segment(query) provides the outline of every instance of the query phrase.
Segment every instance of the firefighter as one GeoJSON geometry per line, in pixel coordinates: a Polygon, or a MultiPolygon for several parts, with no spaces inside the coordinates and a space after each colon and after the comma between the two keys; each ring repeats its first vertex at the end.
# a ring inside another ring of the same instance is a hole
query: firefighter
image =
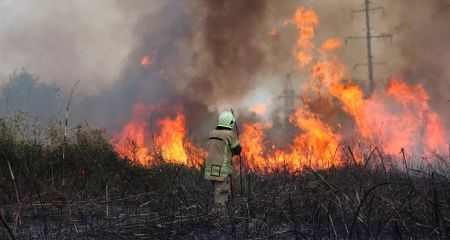
{"type": "Polygon", "coordinates": [[[217,127],[211,131],[207,146],[208,155],[205,161],[205,169],[204,178],[211,181],[213,190],[214,200],[215,207],[224,207],[230,196],[232,184],[232,175],[233,171],[232,156],[241,154],[242,148],[236,134],[232,130],[236,120],[232,113],[228,111],[223,111],[219,117],[217,127]]]}

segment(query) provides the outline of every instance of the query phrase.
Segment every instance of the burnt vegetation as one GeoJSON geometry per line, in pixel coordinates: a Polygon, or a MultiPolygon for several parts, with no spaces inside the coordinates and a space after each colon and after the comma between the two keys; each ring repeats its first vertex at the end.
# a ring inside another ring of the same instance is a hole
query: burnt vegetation
{"type": "Polygon", "coordinates": [[[234,179],[235,187],[234,199],[223,214],[211,213],[210,185],[202,178],[201,171],[183,166],[161,162],[150,167],[140,166],[118,156],[103,131],[81,127],[72,129],[66,142],[61,127],[57,125],[46,128],[45,135],[27,114],[17,114],[15,119],[1,119],[0,124],[0,239],[135,239],[158,238],[225,239],[257,238],[272,239],[277,238],[300,239],[448,239],[450,234],[450,187],[448,158],[436,155],[413,167],[406,156],[400,165],[376,148],[366,156],[366,160],[362,165],[353,161],[350,147],[346,166],[324,170],[306,169],[302,172],[290,173],[284,169],[268,173],[243,171],[243,195],[239,194],[238,173],[234,179]]]}

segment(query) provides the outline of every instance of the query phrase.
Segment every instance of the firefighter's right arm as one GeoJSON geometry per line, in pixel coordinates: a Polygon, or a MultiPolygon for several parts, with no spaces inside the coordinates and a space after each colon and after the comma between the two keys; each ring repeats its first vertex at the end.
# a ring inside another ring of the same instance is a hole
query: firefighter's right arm
{"type": "Polygon", "coordinates": [[[242,151],[242,147],[239,142],[238,140],[238,144],[234,147],[231,148],[231,151],[233,155],[240,155],[242,151]]]}

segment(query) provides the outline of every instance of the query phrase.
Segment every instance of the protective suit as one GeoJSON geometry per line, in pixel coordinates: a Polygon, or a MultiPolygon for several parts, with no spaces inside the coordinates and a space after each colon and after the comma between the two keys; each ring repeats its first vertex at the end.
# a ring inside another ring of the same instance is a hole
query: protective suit
{"type": "Polygon", "coordinates": [[[232,131],[235,122],[235,118],[231,112],[226,111],[219,115],[219,120],[216,128],[211,131],[208,142],[207,149],[208,154],[205,163],[204,179],[212,181],[213,192],[214,196],[214,203],[220,205],[225,205],[229,197],[231,190],[231,176],[233,173],[232,156],[241,154],[242,148],[236,134],[232,131]]]}

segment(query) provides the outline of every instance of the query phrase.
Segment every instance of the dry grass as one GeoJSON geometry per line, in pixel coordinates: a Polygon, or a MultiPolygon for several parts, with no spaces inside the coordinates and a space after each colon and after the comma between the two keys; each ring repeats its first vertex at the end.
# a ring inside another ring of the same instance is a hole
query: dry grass
{"type": "MultiPolygon", "coordinates": [[[[387,156],[381,161],[382,153],[374,155],[363,164],[356,165],[351,160],[348,165],[341,168],[318,171],[306,170],[300,173],[291,174],[281,171],[263,175],[252,173],[243,173],[243,195],[238,195],[223,214],[210,214],[211,204],[209,183],[203,180],[199,171],[181,166],[162,163],[147,169],[120,158],[111,146],[102,131],[86,129],[74,129],[64,145],[60,130],[54,129],[44,137],[33,135],[34,130],[23,130],[19,123],[3,120],[0,124],[0,210],[1,217],[0,238],[35,239],[134,239],[167,238],[218,239],[262,238],[267,239],[281,238],[296,239],[448,239],[450,235],[450,182],[448,172],[448,158],[434,156],[436,165],[426,165],[414,168],[404,163],[394,165],[387,156]],[[63,147],[66,161],[61,161],[63,147]]],[[[236,175],[235,183],[240,182],[236,175]]]]}

